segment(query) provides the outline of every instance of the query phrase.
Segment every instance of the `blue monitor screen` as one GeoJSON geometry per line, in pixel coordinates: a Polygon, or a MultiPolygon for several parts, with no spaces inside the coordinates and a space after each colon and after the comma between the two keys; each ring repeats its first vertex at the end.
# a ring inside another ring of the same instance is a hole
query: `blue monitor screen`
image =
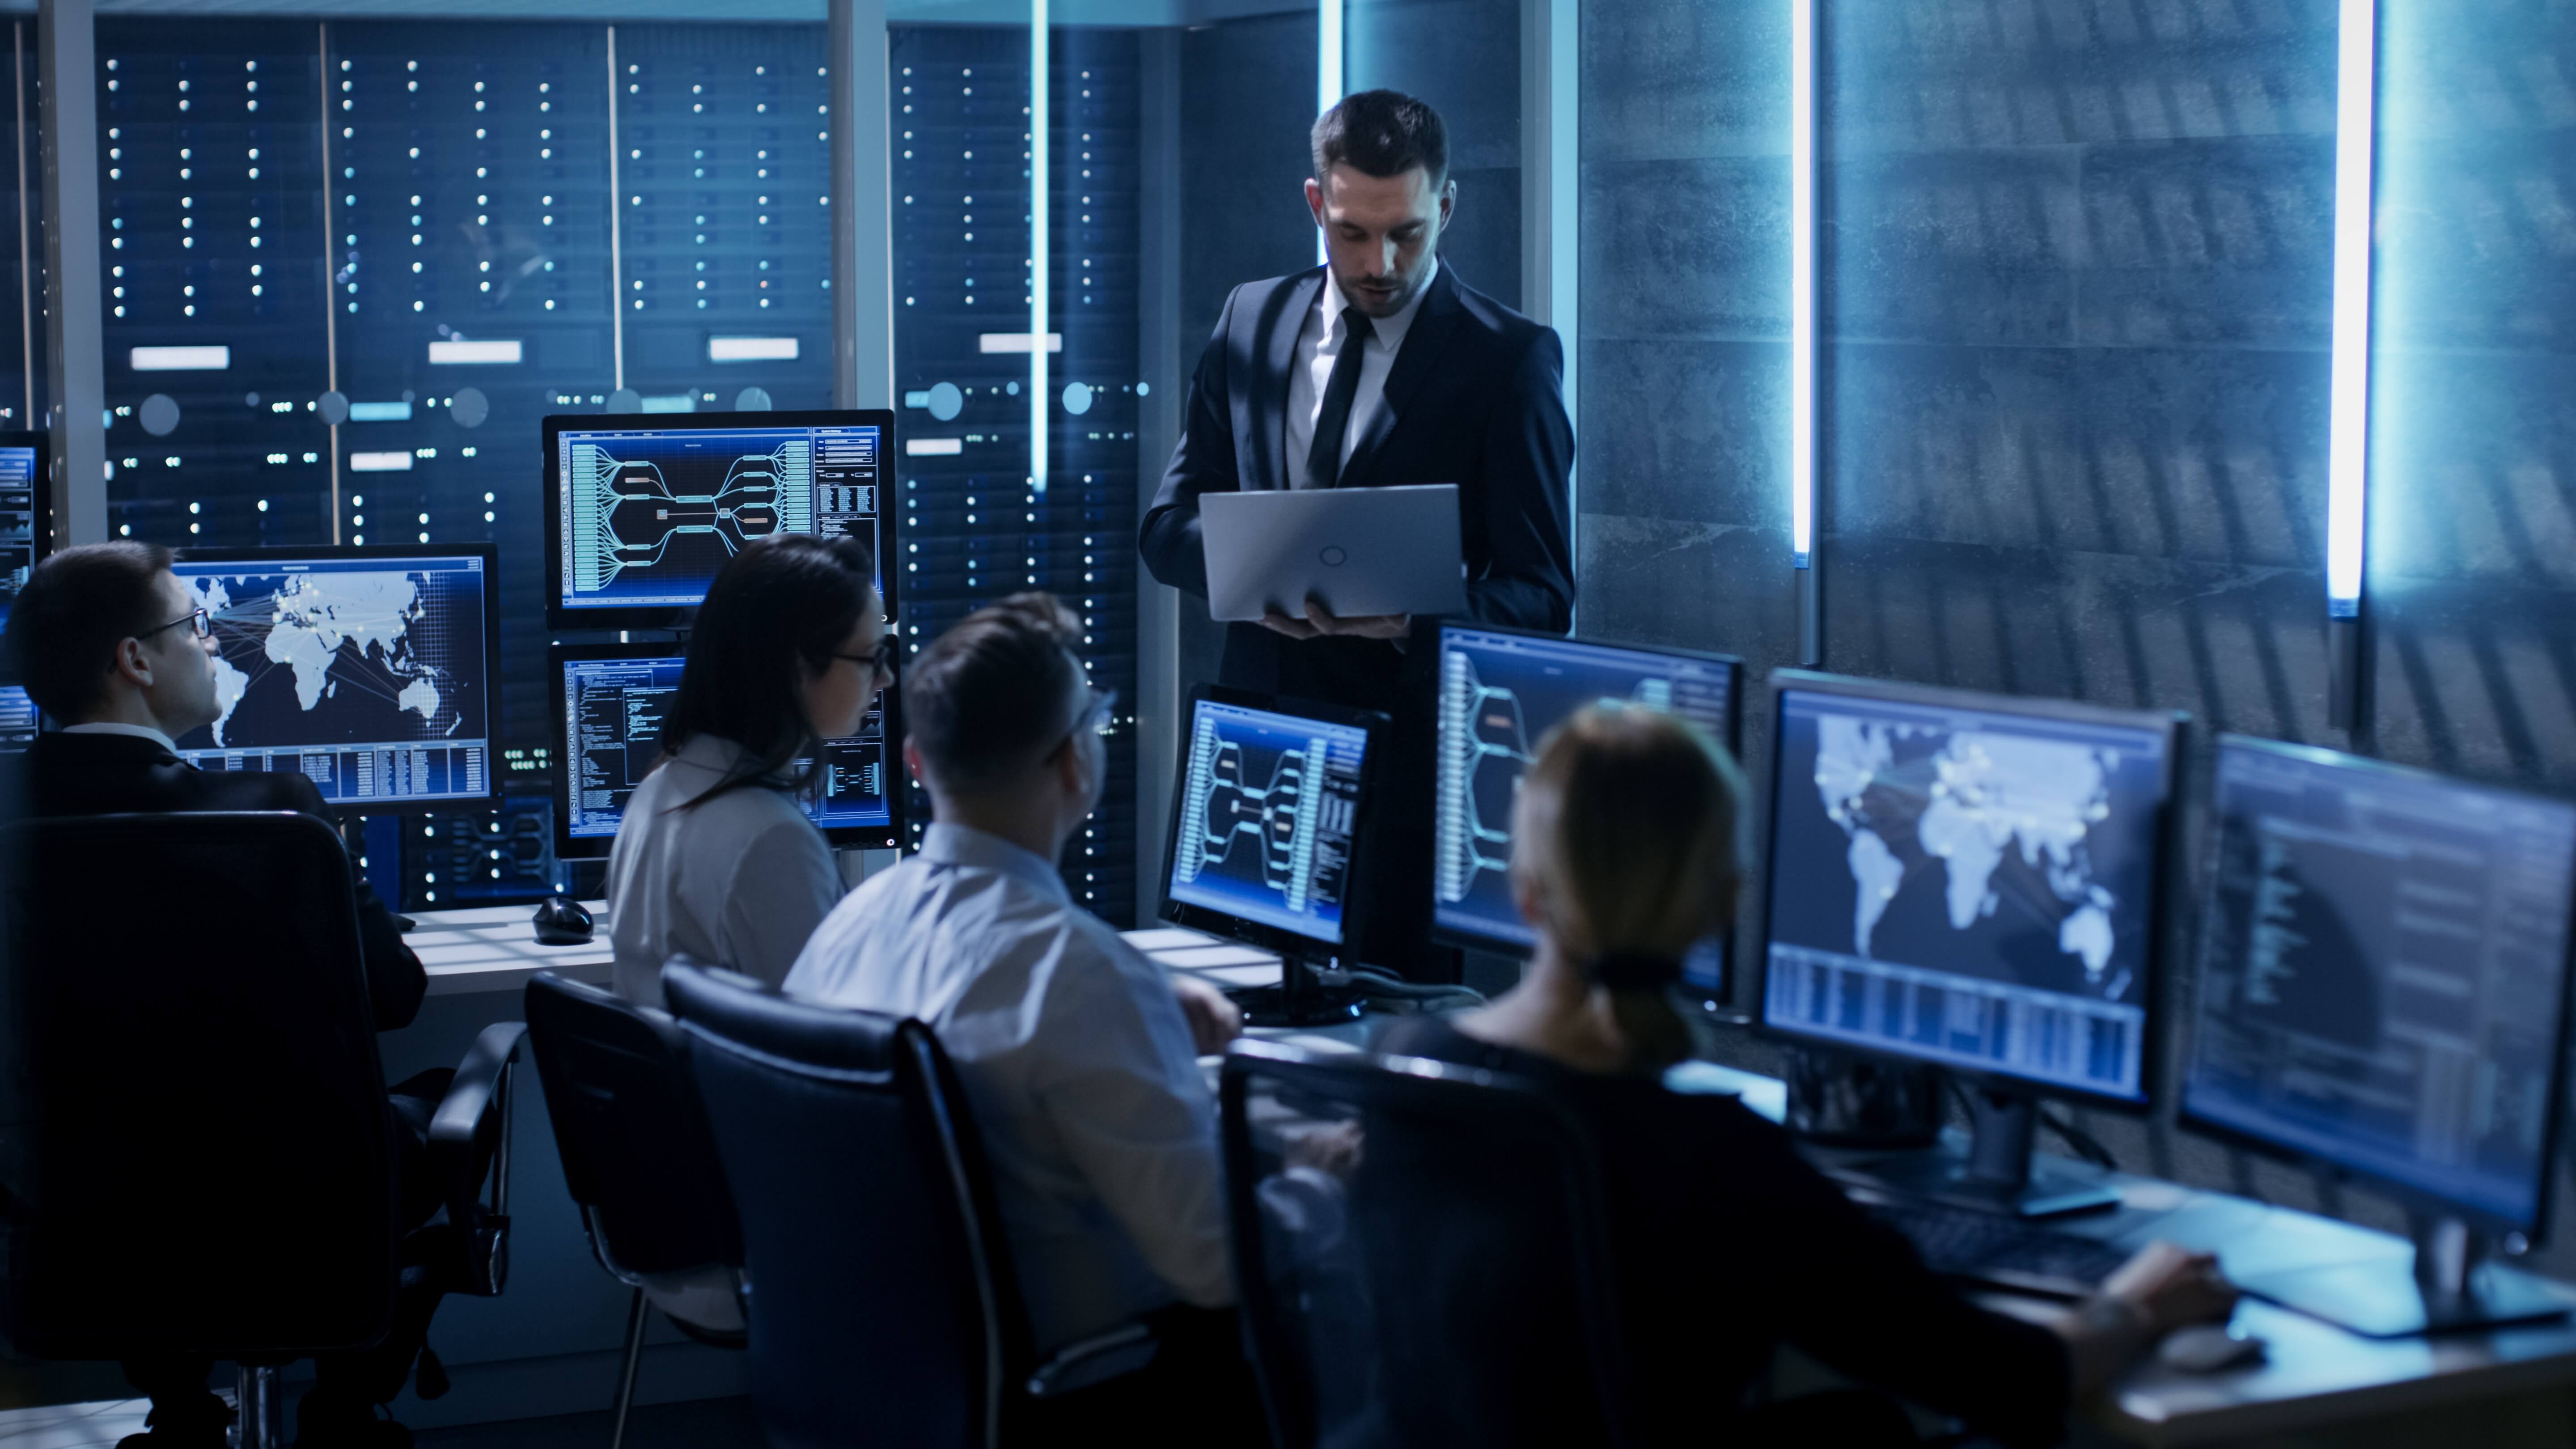
{"type": "Polygon", "coordinates": [[[1866,1049],[2135,1101],[2143,1100],[2143,1039],[2160,821],[2169,775],[2165,731],[2011,712],[1788,688],[1780,693],[1764,1021],[1777,1029],[1866,1049]]]}
{"type": "Polygon", "coordinates": [[[31,747],[39,728],[40,712],[22,687],[11,685],[0,685],[0,753],[20,753],[31,747]]]}
{"type": "Polygon", "coordinates": [[[43,511],[35,491],[50,484],[36,475],[36,448],[11,446],[0,448],[0,628],[4,628],[12,604],[48,541],[36,536],[43,511]]]}
{"type": "MultiPolygon", "coordinates": [[[[1435,921],[1442,929],[1499,946],[1527,949],[1537,938],[1513,904],[1509,882],[1512,810],[1523,774],[1547,734],[1588,704],[1614,703],[1678,714],[1725,744],[1731,731],[1734,661],[1447,625],[1441,632],[1433,885],[1435,921]]],[[[1685,980],[1714,994],[1725,990],[1725,943],[1711,937],[1685,962],[1685,980]]]]}
{"type": "Polygon", "coordinates": [[[2203,925],[2195,1043],[2183,1103],[2193,1118],[2383,1179],[2511,1224],[2534,1226],[2542,1189],[2568,957],[2571,880],[2576,880],[2576,807],[2303,749],[2226,739],[2218,754],[2215,857],[2203,925]]]}
{"type": "Polygon", "coordinates": [[[1168,889],[1171,899],[1322,942],[1339,943],[1368,734],[1361,728],[1203,699],[1196,701],[1168,889]]]}
{"type": "MultiPolygon", "coordinates": [[[[567,774],[564,832],[573,840],[612,841],[631,795],[660,758],[662,721],[679,688],[685,662],[679,655],[563,660],[562,768],[567,774]]],[[[826,742],[823,776],[803,804],[820,829],[888,828],[892,820],[881,712],[871,709],[859,736],[826,742]]]]}
{"type": "Polygon", "coordinates": [[[327,801],[350,805],[478,798],[490,796],[493,693],[488,641],[486,560],[480,555],[223,559],[181,557],[172,571],[213,620],[218,718],[177,740],[181,756],[205,770],[300,771],[313,779],[327,801]]]}
{"type": "Polygon", "coordinates": [[[874,426],[785,426],[766,428],[567,428],[558,435],[556,501],[559,550],[558,606],[564,610],[692,607],[702,601],[716,573],[746,542],[780,532],[858,536],[878,559],[880,593],[883,565],[879,519],[882,433],[874,426]]]}

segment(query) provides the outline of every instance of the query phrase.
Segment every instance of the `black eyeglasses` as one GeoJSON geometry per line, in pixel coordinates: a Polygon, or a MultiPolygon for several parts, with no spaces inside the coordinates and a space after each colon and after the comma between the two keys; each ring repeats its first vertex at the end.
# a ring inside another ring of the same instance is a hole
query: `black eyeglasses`
{"type": "Polygon", "coordinates": [[[895,676],[900,644],[896,636],[890,631],[881,636],[874,648],[867,654],[838,653],[833,657],[867,667],[876,675],[891,681],[895,676]]]}
{"type": "Polygon", "coordinates": [[[1091,689],[1089,698],[1066,733],[1045,757],[1050,761],[1068,748],[1087,730],[1104,737],[1115,732],[1114,708],[1119,697],[1117,690],[1091,689]]]}
{"type": "Polygon", "coordinates": [[[185,624],[193,625],[193,636],[201,640],[211,636],[211,615],[206,608],[198,608],[181,617],[139,632],[134,636],[137,640],[146,639],[172,628],[185,624]]]}

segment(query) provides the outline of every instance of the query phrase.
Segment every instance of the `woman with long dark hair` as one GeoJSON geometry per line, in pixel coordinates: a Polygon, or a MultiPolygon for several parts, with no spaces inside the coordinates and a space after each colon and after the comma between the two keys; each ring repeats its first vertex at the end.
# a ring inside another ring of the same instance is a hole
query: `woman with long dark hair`
{"type": "Polygon", "coordinates": [[[668,957],[682,954],[777,984],[843,891],[832,851],[801,803],[823,769],[822,741],[856,734],[878,693],[891,683],[882,644],[887,641],[868,548],[856,539],[780,534],[753,541],[720,569],[693,623],[681,685],[663,724],[661,760],[629,800],[610,856],[610,904],[614,989],[631,1000],[660,1005],[659,972],[668,957]]]}
{"type": "MultiPolygon", "coordinates": [[[[2059,1440],[2070,1401],[2099,1388],[2169,1328],[2226,1317],[2235,1297],[2211,1260],[2160,1242],[2146,1247],[2093,1298],[2043,1326],[1975,1307],[1934,1276],[1902,1236],[1873,1220],[1796,1153],[1786,1133],[1729,1098],[1675,1094],[1659,1080],[1692,1046],[1670,994],[1693,942],[1731,927],[1745,859],[1743,778],[1725,751],[1685,722],[1645,709],[1589,707],[1548,736],[1523,780],[1513,814],[1512,892],[1540,940],[1521,984],[1486,1007],[1452,1018],[1421,1018],[1390,1033],[1384,1049],[1487,1068],[1551,1085],[1587,1124],[1601,1151],[1620,1313],[1628,1325],[1643,1441],[1742,1445],[1913,1443],[1912,1431],[1889,1399],[1836,1394],[1734,1412],[1781,1343],[1793,1344],[1862,1384],[1943,1410],[2013,1449],[2059,1440]]],[[[1473,1288],[1463,1288],[1437,1341],[1507,1361],[1515,1345],[1456,1346],[1478,1318],[1473,1288]]],[[[1459,1265],[1460,1284],[1512,1281],[1479,1261],[1459,1265]]],[[[1523,1425],[1515,1443],[1554,1442],[1546,1426],[1523,1425]]]]}

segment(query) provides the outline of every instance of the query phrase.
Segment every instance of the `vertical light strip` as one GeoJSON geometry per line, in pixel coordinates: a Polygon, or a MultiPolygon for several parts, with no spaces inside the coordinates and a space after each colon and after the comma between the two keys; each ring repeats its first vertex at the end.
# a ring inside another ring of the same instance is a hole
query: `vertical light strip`
{"type": "MultiPolygon", "coordinates": [[[[1317,118],[1343,99],[1344,76],[1345,28],[1344,0],[1318,0],[1318,20],[1319,40],[1317,58],[1317,118]]],[[[1316,260],[1320,263],[1328,260],[1326,237],[1319,226],[1316,243],[1316,260]]]]}
{"type": "Polygon", "coordinates": [[[2366,515],[2375,104],[2376,0],[2341,0],[2339,28],[2327,546],[2328,617],[2357,619],[2363,583],[2366,515]]]}
{"type": "Polygon", "coordinates": [[[43,426],[35,411],[35,362],[33,354],[35,306],[32,293],[33,269],[30,224],[27,155],[25,21],[13,21],[13,69],[12,86],[17,134],[18,218],[21,286],[22,352],[25,388],[25,427],[32,430],[43,426]]]}
{"type": "Polygon", "coordinates": [[[1789,0],[1791,15],[1791,371],[1791,530],[1794,568],[1809,569],[1813,554],[1815,479],[1815,125],[1814,0],[1789,0]]]}
{"type": "Polygon", "coordinates": [[[611,232],[613,389],[623,391],[623,316],[628,304],[622,266],[622,215],[625,205],[622,192],[618,92],[619,83],[615,26],[606,26],[606,53],[609,85],[608,116],[610,210],[611,232]]]}
{"type": "Polygon", "coordinates": [[[1050,360],[1048,345],[1050,302],[1050,137],[1049,0],[1031,0],[1030,169],[1031,190],[1030,273],[1031,395],[1029,403],[1032,493],[1043,498],[1049,482],[1048,443],[1050,360]]]}
{"type": "MultiPolygon", "coordinates": [[[[326,332],[326,390],[337,393],[336,315],[343,304],[337,278],[340,271],[334,261],[338,249],[330,241],[326,194],[325,254],[325,292],[323,312],[326,332]]],[[[330,60],[328,21],[317,22],[317,46],[320,59],[322,116],[320,155],[326,193],[330,189],[332,173],[330,60]]],[[[341,499],[341,458],[339,424],[325,422],[329,460],[329,495],[332,544],[337,547],[344,541],[341,499]]]]}

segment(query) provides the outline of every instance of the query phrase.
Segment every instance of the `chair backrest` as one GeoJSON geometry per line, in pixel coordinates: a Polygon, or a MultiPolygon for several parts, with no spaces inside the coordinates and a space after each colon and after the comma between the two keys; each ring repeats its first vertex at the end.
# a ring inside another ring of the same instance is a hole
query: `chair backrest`
{"type": "Polygon", "coordinates": [[[9,1025],[0,1052],[11,1065],[28,1150],[11,1170],[28,1219],[11,1252],[10,1334],[23,1353],[64,1358],[131,1357],[163,1350],[225,1357],[299,1356],[372,1343],[389,1325],[398,1259],[393,1128],[376,1046],[348,858],[338,838],[320,821],[292,813],[191,813],[33,820],[0,831],[0,917],[5,917],[9,1025]]]}
{"type": "Polygon", "coordinates": [[[689,1060],[740,1215],[747,1272],[753,1399],[771,1443],[785,1449],[844,1444],[951,1446],[996,1443],[1005,1400],[1028,1361],[1026,1329],[977,1139],[946,1059],[928,1026],[913,1020],[796,1002],[733,974],[675,965],[664,970],[665,996],[689,1039],[689,1060]]]}
{"type": "Polygon", "coordinates": [[[526,1021],[569,1194],[582,1213],[601,1264],[622,1279],[742,1263],[740,1230],[698,1091],[688,1075],[685,1037],[669,1014],[550,972],[540,972],[525,989],[526,1021]]]}
{"type": "Polygon", "coordinates": [[[1228,1055],[1222,1085],[1222,1129],[1236,1272],[1265,1401],[1279,1449],[1445,1443],[1507,1446],[1628,1445],[1628,1355],[1614,1300],[1597,1155],[1583,1123],[1541,1086],[1517,1078],[1416,1058],[1316,1053],[1275,1041],[1238,1041],[1228,1055]]]}

